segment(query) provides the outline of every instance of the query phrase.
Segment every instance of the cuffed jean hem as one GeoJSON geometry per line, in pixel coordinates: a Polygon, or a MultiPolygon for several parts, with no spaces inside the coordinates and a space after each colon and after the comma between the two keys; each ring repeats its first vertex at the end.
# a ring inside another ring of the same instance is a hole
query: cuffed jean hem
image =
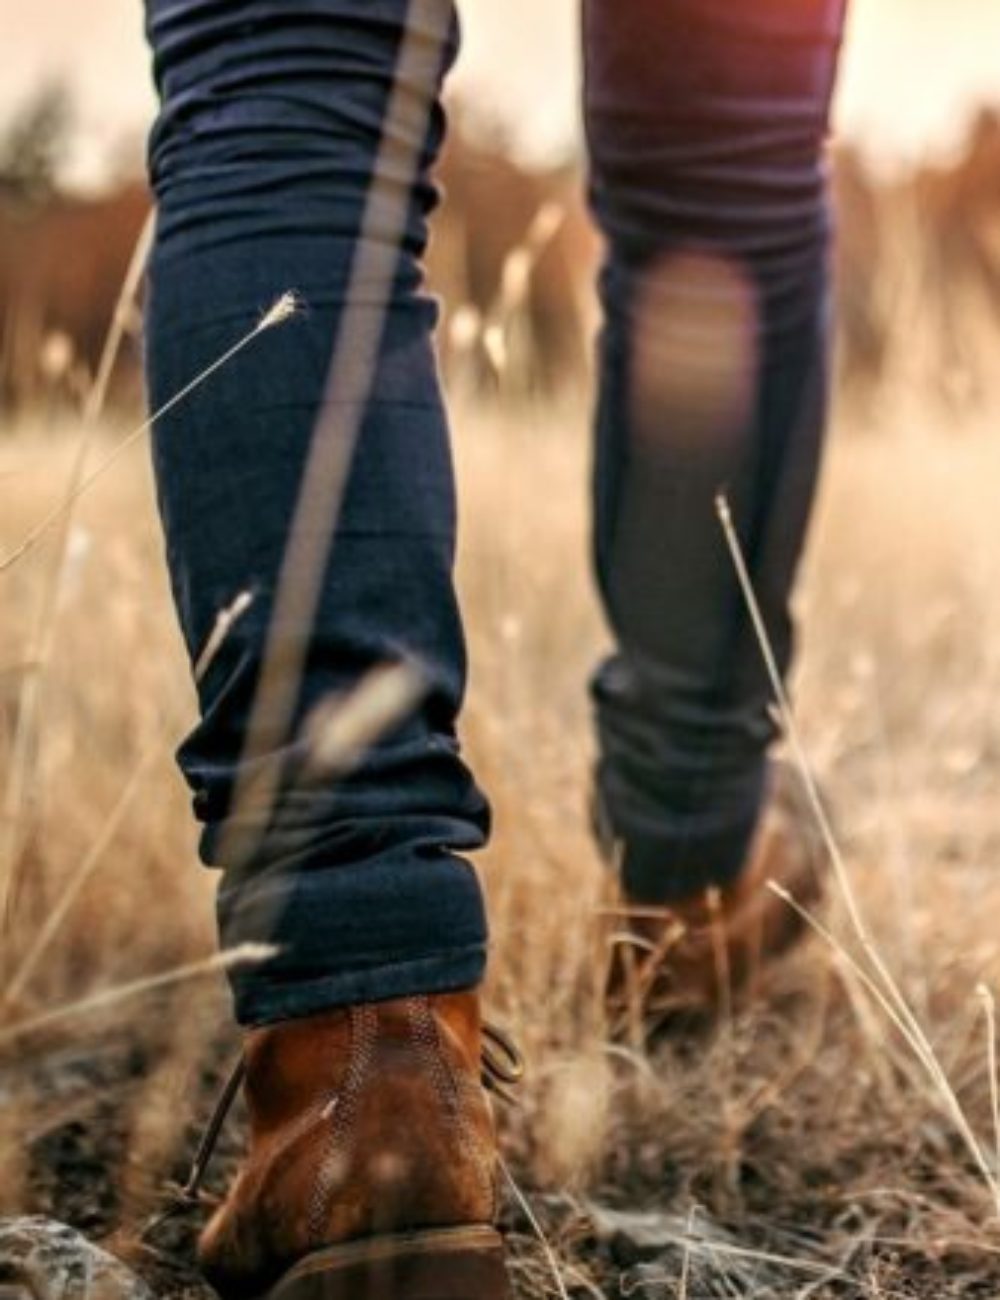
{"type": "Polygon", "coordinates": [[[232,975],[232,982],[237,1020],[244,1028],[254,1028],[281,1021],[298,1018],[337,1008],[410,996],[442,994],[473,988],[482,982],[486,965],[486,946],[477,944],[427,957],[360,970],[347,971],[299,983],[273,984],[266,981],[266,967],[232,975]]]}
{"type": "Polygon", "coordinates": [[[731,802],[724,810],[716,807],[708,797],[706,809],[672,817],[664,806],[659,807],[655,820],[639,817],[635,808],[624,810],[609,805],[607,793],[598,789],[596,815],[598,837],[618,848],[608,859],[619,869],[622,889],[629,903],[657,906],[688,900],[711,888],[724,888],[736,882],[748,864],[755,834],[771,787],[771,768],[764,758],[759,767],[749,773],[741,789],[739,802],[731,802]]]}
{"type": "Polygon", "coordinates": [[[625,843],[621,858],[622,885],[628,900],[638,904],[658,905],[684,901],[713,888],[722,889],[736,882],[746,865],[759,818],[759,810],[755,809],[751,816],[713,832],[680,832],[676,835],[651,838],[632,837],[625,843]]]}

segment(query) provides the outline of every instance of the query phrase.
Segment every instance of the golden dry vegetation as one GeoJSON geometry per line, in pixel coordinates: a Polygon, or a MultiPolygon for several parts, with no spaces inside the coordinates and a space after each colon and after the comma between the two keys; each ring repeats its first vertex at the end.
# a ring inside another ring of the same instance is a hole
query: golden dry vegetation
{"type": "MultiPolygon", "coordinates": [[[[586,404],[469,406],[455,411],[463,510],[460,570],[474,664],[465,740],[498,811],[497,838],[482,860],[495,925],[490,1008],[522,1044],[531,1063],[520,1106],[502,1116],[507,1159],[549,1242],[550,1260],[513,1192],[508,1209],[521,1296],[644,1297],[976,1298],[1000,1295],[996,1074],[991,1015],[1000,972],[997,781],[1000,770],[1000,517],[995,508],[1000,460],[994,405],[945,428],[921,395],[901,388],[876,429],[839,417],[801,598],[805,625],[796,690],[805,745],[834,806],[837,832],[874,947],[866,953],[837,889],[818,921],[831,932],[781,966],[758,1005],[652,1049],[609,1040],[600,998],[607,957],[605,883],[583,815],[591,748],[585,680],[604,639],[590,587],[586,539],[586,404]],[[910,1022],[876,967],[882,962],[913,1013],[910,1022]]],[[[168,599],[144,450],[136,448],[80,501],[57,573],[53,537],[0,575],[3,640],[0,686],[5,864],[16,861],[2,952],[6,998],[0,1022],[1,1209],[50,1211],[112,1241],[155,1278],[161,1294],[199,1296],[186,1223],[141,1235],[179,1177],[234,1039],[219,975],[202,975],[24,1031],[30,1018],[211,955],[211,878],[195,866],[194,835],[171,753],[194,709],[168,599]]],[[[0,445],[0,542],[5,554],[64,493],[79,428],[21,424],[0,445]]],[[[217,1186],[240,1145],[235,1125],[223,1147],[217,1186]]]]}
{"type": "MultiPolygon", "coordinates": [[[[917,382],[936,400],[960,408],[983,403],[988,396],[1000,311],[1000,113],[984,108],[952,155],[939,163],[923,160],[887,176],[874,167],[860,144],[840,141],[830,154],[838,236],[836,253],[838,377],[842,388],[866,414],[893,408],[900,387],[917,382]],[[923,325],[916,349],[911,324],[916,314],[923,325]]],[[[483,138],[456,112],[440,171],[445,201],[435,221],[429,260],[430,282],[444,298],[447,314],[441,337],[442,362],[455,385],[550,395],[585,381],[596,311],[591,286],[601,249],[587,216],[581,163],[532,171],[512,159],[502,137],[483,138]],[[503,379],[497,375],[497,328],[507,334],[503,379]]],[[[126,180],[109,192],[88,196],[62,193],[51,176],[39,193],[5,174],[0,155],[0,408],[10,411],[64,405],[76,395],[97,365],[110,313],[150,200],[143,180],[126,180]]],[[[135,401],[139,386],[139,354],[134,348],[119,364],[110,397],[119,406],[135,401]]],[[[46,113],[46,93],[25,107],[25,121],[46,113]]]]}
{"type": "MultiPolygon", "coordinates": [[[[594,311],[582,274],[596,255],[568,172],[536,182],[468,150],[456,166],[435,252],[435,281],[452,292],[441,348],[452,385],[462,506],[460,573],[473,665],[464,741],[497,810],[497,837],[481,860],[494,918],[489,1010],[521,1043],[530,1064],[519,1105],[501,1116],[512,1181],[506,1214],[520,1295],[778,1300],[995,1300],[1000,1293],[1000,1101],[993,999],[1000,982],[997,778],[1000,773],[1000,514],[1000,398],[990,377],[996,348],[995,167],[1000,124],[984,115],[956,167],[882,186],[850,155],[840,161],[841,384],[824,487],[800,593],[803,633],[794,694],[805,749],[830,803],[849,889],[834,882],[811,944],[772,973],[757,1004],[651,1046],[611,1037],[601,1001],[613,933],[607,877],[587,832],[586,803],[591,752],[586,680],[606,640],[590,585],[587,537],[587,337],[594,311]],[[501,231],[481,217],[497,186],[512,195],[501,231]]],[[[64,319],[28,313],[29,395],[0,439],[0,969],[0,1213],[50,1213],[110,1242],[149,1275],[159,1296],[206,1297],[192,1265],[194,1218],[162,1220],[237,1041],[221,976],[213,970],[212,877],[195,865],[195,833],[171,755],[195,708],[168,595],[144,446],[133,447],[88,489],[72,514],[11,565],[3,561],[67,493],[84,424],[66,411],[90,386],[112,282],[96,333],[77,330],[59,369],[43,344],[64,319]]],[[[95,465],[128,433],[120,414],[104,416],[89,459],[95,465]]],[[[220,1192],[241,1148],[238,1120],[227,1130],[211,1185],[220,1192]]]]}

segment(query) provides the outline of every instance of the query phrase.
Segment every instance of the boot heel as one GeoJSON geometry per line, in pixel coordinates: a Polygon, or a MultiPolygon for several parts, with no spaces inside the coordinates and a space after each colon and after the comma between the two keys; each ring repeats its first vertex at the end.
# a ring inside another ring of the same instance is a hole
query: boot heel
{"type": "Polygon", "coordinates": [[[375,1238],[319,1250],[300,1261],[268,1294],[267,1300],[510,1300],[511,1295],[501,1239],[496,1231],[485,1226],[435,1230],[375,1238]]]}

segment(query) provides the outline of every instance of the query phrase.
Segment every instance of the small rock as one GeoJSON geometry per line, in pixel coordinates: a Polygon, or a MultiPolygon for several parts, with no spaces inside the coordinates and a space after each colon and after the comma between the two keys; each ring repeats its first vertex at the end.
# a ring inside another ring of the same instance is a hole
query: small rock
{"type": "Polygon", "coordinates": [[[152,1300],[152,1294],[143,1282],[119,1261],[64,1224],[40,1217],[0,1218],[0,1300],[152,1300]]]}

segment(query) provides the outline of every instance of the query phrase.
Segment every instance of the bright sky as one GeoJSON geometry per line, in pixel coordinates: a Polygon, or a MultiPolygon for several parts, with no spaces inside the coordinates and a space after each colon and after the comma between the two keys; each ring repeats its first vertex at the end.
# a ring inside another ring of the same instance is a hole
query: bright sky
{"type": "MultiPolygon", "coordinates": [[[[1000,104],[1000,0],[855,0],[838,103],[838,125],[885,159],[905,158],[949,147],[971,105],[986,98],[1000,104]]],[[[64,77],[74,89],[86,141],[78,162],[81,173],[92,171],[96,158],[126,136],[140,133],[153,109],[141,31],[141,0],[5,0],[0,7],[0,44],[5,71],[0,88],[0,118],[48,77],[64,77]]],[[[576,0],[461,0],[466,40],[456,84],[470,101],[478,98],[505,116],[528,151],[542,156],[573,141],[575,128],[576,0]]]]}

